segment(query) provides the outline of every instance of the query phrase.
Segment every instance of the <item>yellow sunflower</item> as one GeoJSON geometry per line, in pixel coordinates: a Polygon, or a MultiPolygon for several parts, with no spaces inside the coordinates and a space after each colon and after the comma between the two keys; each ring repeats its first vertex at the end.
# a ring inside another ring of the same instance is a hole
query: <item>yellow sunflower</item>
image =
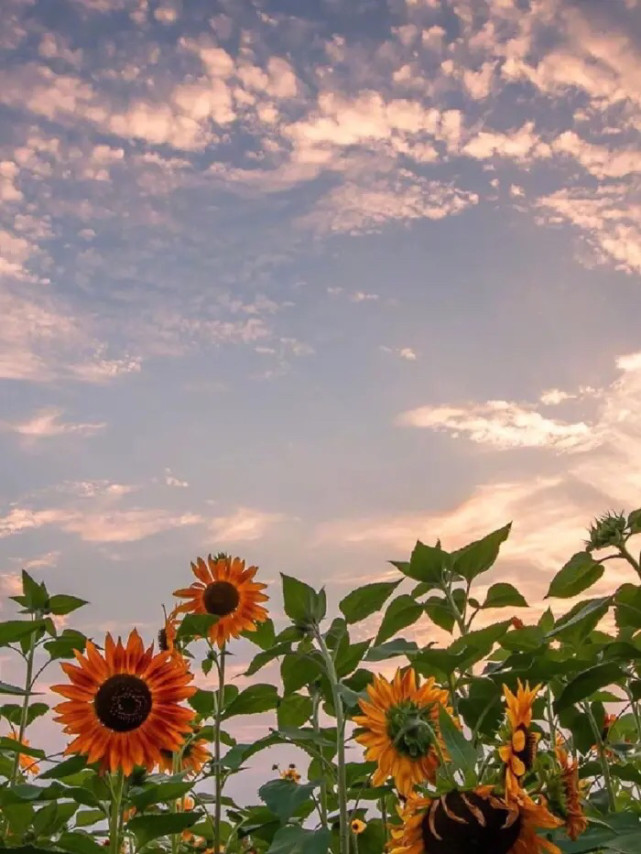
{"type": "Polygon", "coordinates": [[[109,633],[106,637],[104,656],[90,640],[87,644],[85,656],[75,650],[78,666],[68,663],[60,665],[72,683],[52,686],[52,690],[68,699],[54,708],[65,732],[77,736],[66,748],[65,754],[85,754],[90,763],[100,761],[102,771],[122,769],[128,776],[136,765],[144,765],[150,772],[159,761],[161,750],[177,750],[190,730],[194,712],[178,704],[195,693],[196,688],[187,684],[193,677],[184,666],[175,661],[165,651],[154,655],[152,644],[146,651],[137,630],[132,630],[125,648],[120,638],[116,644],[109,633]]]}
{"type": "Polygon", "coordinates": [[[538,835],[538,831],[557,827],[562,823],[549,812],[545,803],[536,804],[523,791],[517,792],[510,803],[494,795],[491,786],[482,786],[467,792],[454,790],[436,799],[426,798],[413,794],[399,811],[403,822],[401,826],[392,830],[391,854],[467,854],[471,851],[488,854],[562,854],[557,846],[538,835]]]}
{"type": "Polygon", "coordinates": [[[369,761],[377,761],[378,767],[372,778],[373,786],[381,785],[389,776],[393,777],[399,793],[408,797],[415,785],[434,778],[439,761],[434,741],[439,738],[439,747],[444,753],[444,746],[441,742],[438,720],[441,706],[451,714],[447,691],[439,688],[432,677],[419,687],[415,671],[410,667],[403,673],[398,669],[392,683],[379,674],[367,688],[369,699],[358,701],[363,714],[352,718],[362,730],[355,739],[366,748],[365,758],[369,761]]]}
{"type": "MultiPolygon", "coordinates": [[[[37,775],[40,773],[40,769],[33,757],[27,754],[20,753],[18,758],[19,766],[25,773],[29,773],[33,775],[37,775]]],[[[18,734],[12,726],[10,733],[7,734],[7,737],[15,741],[19,740],[18,734]]],[[[30,742],[23,735],[23,738],[20,742],[21,746],[30,747],[30,742]]]]}
{"type": "Polygon", "coordinates": [[[358,835],[362,834],[365,830],[367,825],[364,821],[357,819],[353,819],[350,824],[350,828],[353,834],[358,835]]]}
{"type": "MultiPolygon", "coordinates": [[[[186,744],[180,751],[180,759],[178,772],[184,771],[190,774],[197,775],[205,764],[211,759],[211,754],[208,748],[208,744],[207,740],[201,739],[196,739],[186,744]]],[[[165,750],[160,750],[159,770],[169,774],[174,773],[174,756],[173,752],[165,750]]]]}
{"type": "Polygon", "coordinates": [[[198,580],[189,587],[174,591],[174,595],[189,600],[174,610],[172,617],[179,613],[209,614],[218,616],[219,620],[209,629],[209,639],[221,647],[232,637],[237,637],[244,631],[255,631],[257,623],[264,622],[268,615],[260,603],[267,601],[269,597],[261,592],[267,586],[253,581],[258,567],[252,566],[246,569],[244,561],[238,558],[221,557],[214,558],[210,555],[206,563],[200,556],[195,563],[191,563],[192,571],[198,580]]]}
{"type": "Polygon", "coordinates": [[[578,766],[576,760],[570,760],[568,754],[563,745],[563,741],[558,735],[555,750],[557,759],[561,768],[561,779],[563,791],[563,811],[565,815],[565,826],[568,837],[574,842],[587,828],[588,823],[583,811],[582,804],[583,795],[578,766]]]}
{"type": "Polygon", "coordinates": [[[299,784],[301,776],[294,764],[290,764],[286,770],[282,771],[280,775],[282,779],[289,780],[299,784]]]}
{"type": "Polygon", "coordinates": [[[530,731],[532,720],[532,707],[541,686],[537,685],[531,690],[527,682],[523,685],[519,678],[517,691],[514,695],[506,685],[502,686],[507,705],[507,717],[510,729],[509,741],[499,748],[499,755],[506,766],[505,789],[508,797],[515,793],[520,787],[520,780],[532,766],[536,755],[537,746],[541,734],[530,731]]]}

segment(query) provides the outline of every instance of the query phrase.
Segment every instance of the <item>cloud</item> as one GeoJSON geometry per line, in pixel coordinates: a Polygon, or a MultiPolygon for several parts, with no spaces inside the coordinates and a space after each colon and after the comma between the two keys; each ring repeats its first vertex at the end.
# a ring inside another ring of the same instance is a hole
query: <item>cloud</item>
{"type": "Polygon", "coordinates": [[[48,438],[66,435],[73,435],[83,437],[89,437],[103,431],[106,426],[106,422],[74,422],[62,420],[64,410],[56,408],[45,408],[37,412],[28,420],[20,422],[0,422],[0,428],[15,433],[24,438],[33,441],[44,438],[48,438]]]}
{"type": "Polygon", "coordinates": [[[466,436],[475,443],[489,445],[499,449],[507,449],[523,447],[552,447],[559,450],[584,450],[591,447],[596,440],[591,426],[583,421],[570,423],[544,417],[532,408],[511,402],[496,400],[480,404],[470,404],[466,406],[424,406],[405,412],[398,416],[396,423],[402,426],[416,427],[449,432],[455,437],[466,436]]]}
{"type": "Polygon", "coordinates": [[[257,540],[263,538],[274,525],[283,522],[288,518],[283,514],[267,512],[246,507],[239,507],[236,511],[226,516],[214,517],[209,524],[209,529],[212,537],[223,546],[227,542],[237,542],[257,540]]]}
{"type": "Polygon", "coordinates": [[[190,485],[186,480],[182,480],[178,478],[172,473],[170,468],[166,468],[164,474],[164,484],[170,487],[186,488],[190,485]]]}
{"type": "Polygon", "coordinates": [[[399,357],[407,361],[417,361],[417,356],[414,350],[408,347],[400,348],[399,354],[398,352],[399,357]]]}

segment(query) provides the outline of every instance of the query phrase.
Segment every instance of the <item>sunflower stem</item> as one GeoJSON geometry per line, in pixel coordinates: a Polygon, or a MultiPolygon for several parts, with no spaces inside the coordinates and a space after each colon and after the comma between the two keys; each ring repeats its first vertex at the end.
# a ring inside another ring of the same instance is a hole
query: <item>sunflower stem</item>
{"type": "Polygon", "coordinates": [[[634,558],[627,548],[625,543],[621,543],[616,547],[621,557],[629,563],[633,567],[637,574],[637,575],[641,577],[641,566],[638,561],[634,558]]]}
{"type": "MultiPolygon", "coordinates": [[[[28,718],[29,702],[33,685],[33,670],[35,657],[36,641],[36,633],[34,630],[30,636],[30,641],[26,661],[25,688],[26,693],[23,700],[18,735],[17,749],[14,755],[13,763],[10,781],[10,785],[14,784],[18,772],[20,753],[19,747],[22,745],[28,718]]],[[[33,619],[40,619],[40,614],[38,611],[33,619]]]]}
{"type": "Polygon", "coordinates": [[[339,690],[339,682],[334,663],[318,625],[314,625],[314,634],[325,663],[327,675],[330,683],[336,718],[337,775],[337,793],[339,809],[339,854],[350,854],[350,830],[348,818],[347,799],[347,787],[345,753],[345,719],[342,701],[339,690]]]}
{"type": "Polygon", "coordinates": [[[220,833],[221,823],[222,803],[223,777],[220,762],[220,734],[224,704],[225,672],[225,644],[220,648],[220,654],[217,660],[218,686],[214,725],[214,750],[215,784],[214,827],[214,850],[216,854],[220,851],[221,839],[220,833]]]}
{"type": "Polygon", "coordinates": [[[111,809],[109,824],[109,850],[110,854],[119,854],[121,845],[121,808],[125,777],[122,768],[119,768],[115,775],[113,773],[110,778],[110,784],[112,796],[111,809]]]}
{"type": "Polygon", "coordinates": [[[592,729],[602,770],[603,776],[608,798],[608,804],[611,812],[616,812],[616,801],[604,744],[600,731],[589,703],[582,704],[584,712],[587,716],[592,729]]]}
{"type": "MultiPolygon", "coordinates": [[[[327,798],[327,780],[324,774],[320,782],[319,796],[319,816],[321,824],[324,829],[328,828],[327,798]]],[[[319,709],[320,703],[320,695],[318,691],[314,690],[312,696],[312,723],[314,731],[317,735],[320,734],[319,709]]]]}
{"type": "MultiPolygon", "coordinates": [[[[171,848],[172,854],[177,854],[179,845],[179,833],[174,833],[171,837],[171,848]]],[[[177,774],[179,767],[178,754],[175,750],[172,755],[172,776],[177,774]]],[[[177,802],[175,798],[173,798],[171,804],[171,813],[177,813],[177,802]]]]}

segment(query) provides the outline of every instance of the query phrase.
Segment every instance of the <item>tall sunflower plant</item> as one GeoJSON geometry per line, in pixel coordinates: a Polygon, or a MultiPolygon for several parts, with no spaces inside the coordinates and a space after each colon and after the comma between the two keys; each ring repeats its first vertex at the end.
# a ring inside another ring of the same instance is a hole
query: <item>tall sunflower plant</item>
{"type": "Polygon", "coordinates": [[[0,646],[23,661],[23,685],[0,684],[9,701],[0,707],[0,848],[60,852],[267,854],[562,854],[641,852],[641,670],[641,567],[632,544],[641,530],[641,509],[628,514],[610,512],[593,521],[584,544],[551,579],[543,612],[534,617],[521,590],[500,578],[499,553],[510,533],[510,524],[458,550],[418,542],[407,560],[392,561],[392,576],[349,591],[331,618],[325,593],[292,576],[282,575],[283,624],[277,629],[267,613],[268,594],[256,567],[223,553],[194,560],[173,592],[177,602],[164,614],[156,643],[145,642],[134,627],[126,637],[89,638],[60,624],[85,601],[69,595],[54,595],[24,571],[21,594],[12,597],[21,613],[0,625],[0,646]],[[245,791],[240,805],[230,796],[229,780],[249,769],[263,780],[255,795],[245,791]],[[61,754],[42,750],[48,716],[60,726],[67,742],[61,754]],[[262,737],[243,742],[236,718],[261,714],[262,737]],[[41,674],[53,664],[61,673],[48,688],[59,700],[50,709],[41,674]],[[238,665],[248,640],[256,651],[237,686],[238,665]],[[609,595],[585,595],[596,584],[609,595]]]}

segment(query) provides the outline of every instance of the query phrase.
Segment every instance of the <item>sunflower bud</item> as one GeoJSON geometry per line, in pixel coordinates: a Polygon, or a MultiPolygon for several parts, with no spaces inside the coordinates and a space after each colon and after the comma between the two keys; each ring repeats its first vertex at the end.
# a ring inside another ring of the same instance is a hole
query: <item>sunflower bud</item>
{"type": "Polygon", "coordinates": [[[618,513],[608,512],[594,521],[589,530],[589,537],[586,543],[588,552],[599,550],[611,546],[616,546],[623,543],[627,527],[627,521],[624,513],[618,513]]]}

